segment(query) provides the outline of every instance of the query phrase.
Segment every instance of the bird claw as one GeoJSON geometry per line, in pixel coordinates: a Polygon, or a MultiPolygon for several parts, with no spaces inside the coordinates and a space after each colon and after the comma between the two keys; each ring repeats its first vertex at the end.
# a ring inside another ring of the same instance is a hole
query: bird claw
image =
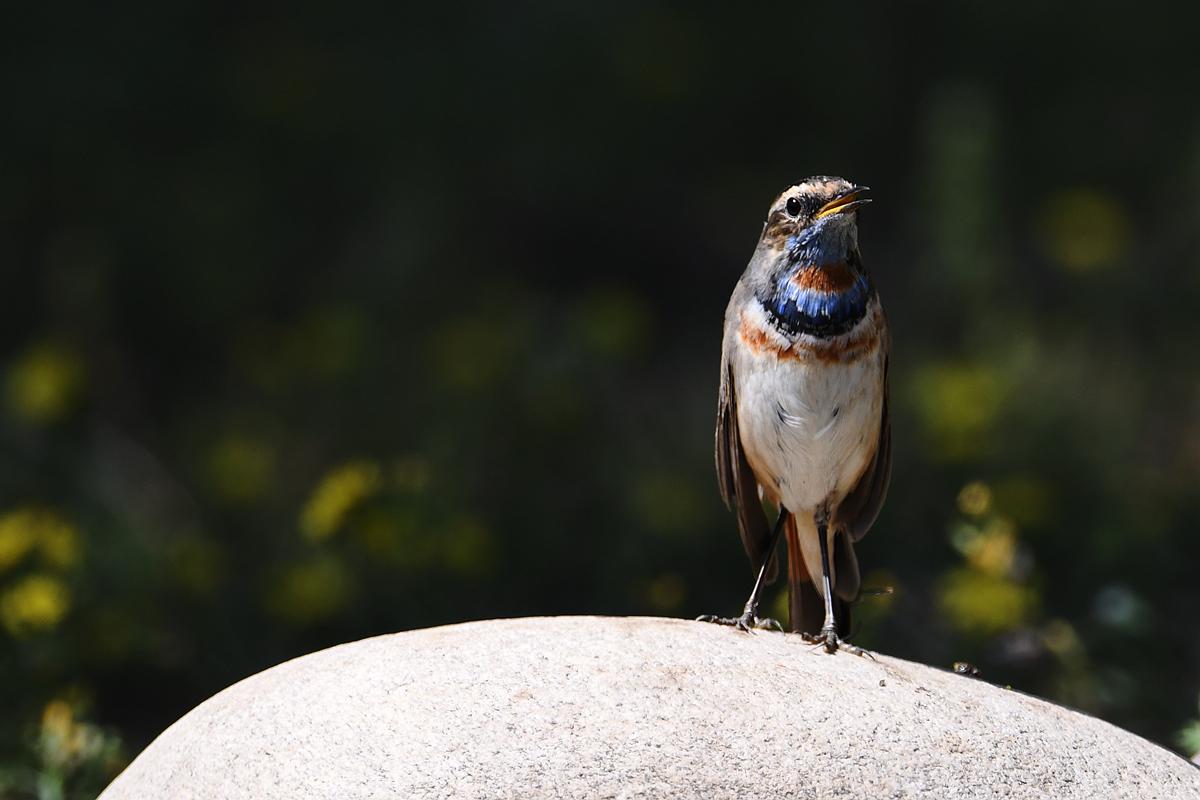
{"type": "Polygon", "coordinates": [[[752,632],[756,630],[766,630],[782,632],[783,628],[779,622],[771,618],[759,618],[750,611],[746,611],[742,616],[735,618],[725,618],[714,615],[702,615],[696,618],[697,621],[729,626],[745,632],[752,632]]]}
{"type": "Polygon", "coordinates": [[[832,629],[826,628],[816,635],[801,633],[802,640],[809,644],[823,646],[827,653],[834,654],[839,650],[843,650],[854,655],[865,656],[874,660],[874,656],[868,651],[844,640],[832,629]]]}

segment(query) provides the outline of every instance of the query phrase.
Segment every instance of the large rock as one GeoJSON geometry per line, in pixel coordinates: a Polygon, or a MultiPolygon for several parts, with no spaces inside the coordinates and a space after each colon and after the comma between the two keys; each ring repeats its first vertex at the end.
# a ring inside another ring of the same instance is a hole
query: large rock
{"type": "Polygon", "coordinates": [[[648,618],[537,618],[473,623],[377,637],[300,657],[242,681],[201,704],[159,736],[101,796],[105,800],[156,798],[288,798],[599,798],[603,797],[720,798],[1171,798],[1200,797],[1200,771],[1181,758],[1100,720],[974,679],[887,657],[830,656],[785,633],[747,634],[707,624],[648,618]]]}

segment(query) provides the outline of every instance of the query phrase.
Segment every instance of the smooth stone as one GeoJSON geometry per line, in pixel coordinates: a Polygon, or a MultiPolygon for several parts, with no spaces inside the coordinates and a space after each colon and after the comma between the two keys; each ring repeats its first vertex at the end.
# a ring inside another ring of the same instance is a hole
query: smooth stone
{"type": "Polygon", "coordinates": [[[485,621],[381,636],[312,653],[251,676],[205,701],[161,734],[100,796],[105,800],[157,798],[221,800],[401,798],[1007,798],[1200,798],[1200,770],[1177,755],[1101,720],[973,678],[881,655],[826,654],[792,635],[770,632],[745,633],[705,623],[653,618],[562,617],[485,621]]]}

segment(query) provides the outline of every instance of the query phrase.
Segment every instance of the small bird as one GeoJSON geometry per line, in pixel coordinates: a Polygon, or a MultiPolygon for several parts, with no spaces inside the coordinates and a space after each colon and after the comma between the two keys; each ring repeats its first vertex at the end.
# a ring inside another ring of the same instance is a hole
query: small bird
{"type": "Polygon", "coordinates": [[[780,536],[786,529],[790,626],[831,654],[841,648],[860,655],[867,652],[847,642],[851,604],[860,594],[860,574],[854,547],[875,521],[888,489],[891,467],[888,385],[889,334],[882,305],[858,251],[857,216],[867,188],[837,177],[814,176],[788,188],[772,204],[754,254],[734,289],[725,314],[716,433],[716,464],[722,498],[736,512],[741,540],[758,576],[741,617],[702,616],[698,619],[744,629],[781,627],[775,621],[757,617],[761,590],[778,575],[775,553],[780,536]],[[773,528],[768,525],[763,500],[779,511],[773,528]]]}

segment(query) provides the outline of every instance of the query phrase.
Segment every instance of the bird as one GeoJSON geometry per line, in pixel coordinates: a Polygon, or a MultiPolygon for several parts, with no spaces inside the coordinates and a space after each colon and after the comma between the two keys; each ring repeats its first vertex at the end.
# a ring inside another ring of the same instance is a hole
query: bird
{"type": "Polygon", "coordinates": [[[786,531],[790,629],[832,654],[840,649],[863,656],[867,651],[848,642],[851,604],[860,594],[860,573],[854,546],[873,525],[886,497],[891,473],[891,430],[888,405],[889,331],[880,297],[862,259],[858,243],[858,211],[869,202],[868,188],[836,176],[814,176],[788,187],[772,203],[752,257],[732,292],[724,318],[715,442],[717,474],[721,497],[736,515],[741,540],[757,576],[741,617],[700,616],[699,620],[733,626],[744,631],[782,626],[757,614],[762,590],[778,576],[777,544],[786,531]],[[777,510],[775,522],[770,526],[764,503],[777,510]]]}

